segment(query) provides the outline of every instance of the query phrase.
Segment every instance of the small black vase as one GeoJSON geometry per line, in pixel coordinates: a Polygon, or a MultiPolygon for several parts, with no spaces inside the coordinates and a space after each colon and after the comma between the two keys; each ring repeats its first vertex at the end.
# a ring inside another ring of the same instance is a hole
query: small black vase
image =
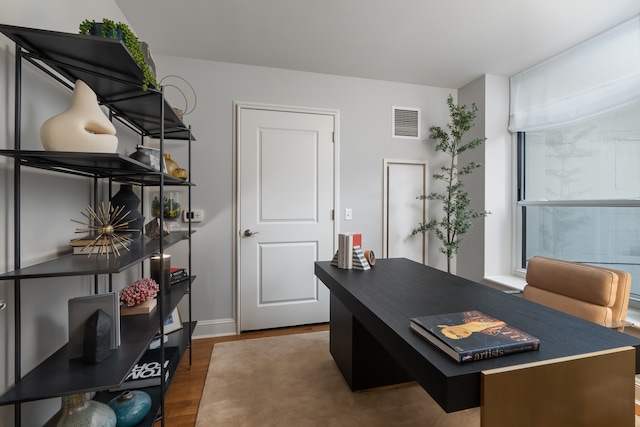
{"type": "Polygon", "coordinates": [[[144,222],[144,217],[137,209],[140,203],[140,199],[132,189],[132,185],[128,184],[121,184],[120,189],[111,199],[111,203],[112,207],[124,206],[122,213],[116,220],[118,220],[124,217],[125,221],[130,220],[134,220],[129,223],[127,228],[134,231],[129,231],[125,233],[134,236],[140,235],[144,222]]]}
{"type": "Polygon", "coordinates": [[[129,156],[129,157],[133,159],[146,165],[151,165],[151,159],[149,155],[144,152],[139,148],[136,148],[138,149],[129,156]]]}

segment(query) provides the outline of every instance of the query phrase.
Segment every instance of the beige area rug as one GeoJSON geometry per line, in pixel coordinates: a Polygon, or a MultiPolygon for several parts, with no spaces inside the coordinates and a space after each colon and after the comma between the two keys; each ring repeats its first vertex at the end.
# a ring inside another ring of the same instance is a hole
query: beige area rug
{"type": "Polygon", "coordinates": [[[415,384],[399,387],[360,392],[351,392],[329,352],[329,332],[314,332],[293,335],[237,341],[215,344],[197,418],[196,427],[224,426],[386,426],[473,427],[481,425],[479,408],[446,414],[421,387],[415,384]]]}

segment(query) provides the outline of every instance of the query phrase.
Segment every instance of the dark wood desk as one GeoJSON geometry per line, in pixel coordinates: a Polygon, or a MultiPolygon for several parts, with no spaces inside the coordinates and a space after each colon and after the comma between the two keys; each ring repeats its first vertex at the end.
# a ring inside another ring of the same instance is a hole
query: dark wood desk
{"type": "Polygon", "coordinates": [[[635,372],[640,373],[640,339],[571,316],[476,283],[406,259],[379,259],[373,269],[366,271],[337,269],[328,262],[316,262],[315,274],[331,291],[331,353],[352,390],[356,390],[416,380],[447,413],[478,406],[481,402],[481,377],[483,371],[588,354],[596,352],[630,346],[635,348],[635,372]],[[471,310],[475,309],[493,315],[538,337],[541,341],[540,350],[465,364],[459,364],[411,331],[408,320],[412,317],[471,310]]]}

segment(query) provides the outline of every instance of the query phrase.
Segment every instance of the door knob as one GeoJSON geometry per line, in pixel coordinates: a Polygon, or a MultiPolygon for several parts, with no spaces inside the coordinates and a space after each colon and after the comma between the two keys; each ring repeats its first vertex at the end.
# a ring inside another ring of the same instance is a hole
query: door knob
{"type": "Polygon", "coordinates": [[[249,237],[255,234],[257,234],[260,232],[253,232],[249,229],[246,229],[244,232],[244,236],[249,237]]]}

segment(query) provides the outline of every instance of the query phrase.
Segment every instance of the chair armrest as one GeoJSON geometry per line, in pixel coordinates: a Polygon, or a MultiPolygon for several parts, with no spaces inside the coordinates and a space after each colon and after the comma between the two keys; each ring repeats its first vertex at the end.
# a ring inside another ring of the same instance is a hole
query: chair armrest
{"type": "Polygon", "coordinates": [[[615,329],[619,328],[630,327],[634,325],[632,322],[626,321],[613,321],[611,322],[607,322],[601,323],[601,325],[607,328],[615,329]]]}

